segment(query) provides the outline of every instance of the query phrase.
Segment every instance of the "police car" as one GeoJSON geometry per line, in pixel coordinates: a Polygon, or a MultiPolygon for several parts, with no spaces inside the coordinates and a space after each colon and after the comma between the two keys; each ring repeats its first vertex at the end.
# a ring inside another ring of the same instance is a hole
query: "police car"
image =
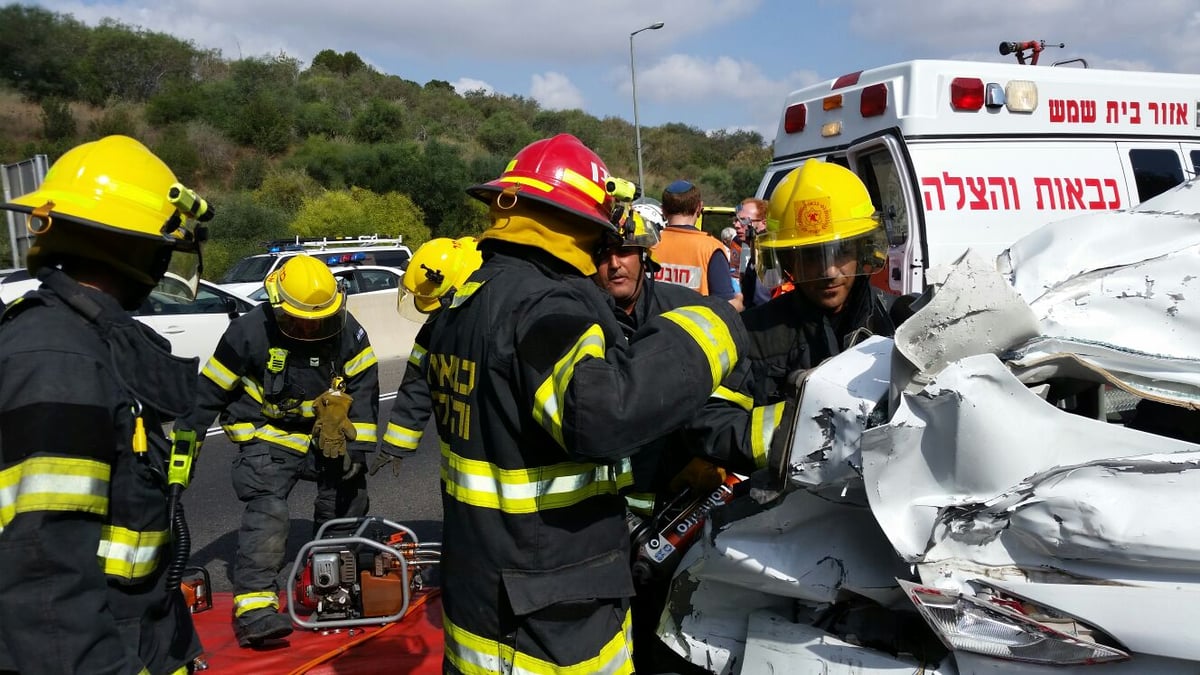
{"type": "Polygon", "coordinates": [[[261,289],[266,277],[292,256],[305,254],[320,258],[330,266],[359,265],[372,265],[391,268],[401,271],[405,269],[412,254],[411,250],[401,243],[401,238],[381,238],[375,235],[350,238],[315,238],[278,241],[270,243],[266,253],[248,256],[234,264],[219,282],[220,286],[236,294],[251,295],[261,289]]]}

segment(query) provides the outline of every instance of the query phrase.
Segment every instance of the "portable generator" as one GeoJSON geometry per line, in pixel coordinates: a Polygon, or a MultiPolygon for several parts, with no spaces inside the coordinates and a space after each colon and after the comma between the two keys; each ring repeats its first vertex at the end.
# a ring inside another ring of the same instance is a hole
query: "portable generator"
{"type": "Polygon", "coordinates": [[[288,610],[294,624],[308,628],[330,628],[385,624],[404,618],[413,595],[428,584],[429,572],[440,563],[440,542],[421,542],[410,528],[386,519],[370,516],[361,518],[345,518],[333,519],[323,524],[313,540],[300,547],[287,583],[288,610]],[[352,532],[350,536],[329,536],[330,529],[352,532]]]}

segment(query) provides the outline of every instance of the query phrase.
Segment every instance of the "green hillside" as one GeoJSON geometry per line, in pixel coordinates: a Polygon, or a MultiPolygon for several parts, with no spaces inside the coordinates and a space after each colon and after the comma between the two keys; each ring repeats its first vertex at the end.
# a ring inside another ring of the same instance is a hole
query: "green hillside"
{"type": "MultiPolygon", "coordinates": [[[[355,52],[320,51],[308,67],[287,54],[228,60],[218,52],[175,37],[108,20],[92,28],[65,14],[15,4],[0,8],[0,163],[12,163],[44,152],[52,161],[75,144],[118,132],[141,139],[167,162],[182,180],[216,205],[212,245],[206,249],[206,277],[215,278],[242,255],[260,250],[262,242],[296,234],[338,236],[376,233],[402,236],[413,248],[431,236],[456,236],[481,231],[486,211],[462,191],[468,185],[496,177],[514,153],[532,140],[563,132],[574,134],[599,153],[614,174],[632,178],[637,174],[633,124],[617,117],[597,118],[581,110],[545,111],[532,99],[481,92],[456,93],[447,81],[432,80],[423,84],[371,69],[355,52]]],[[[654,195],[675,178],[686,177],[701,186],[707,204],[732,204],[754,193],[771,153],[757,132],[708,133],[681,123],[641,128],[648,195],[654,195]]]]}

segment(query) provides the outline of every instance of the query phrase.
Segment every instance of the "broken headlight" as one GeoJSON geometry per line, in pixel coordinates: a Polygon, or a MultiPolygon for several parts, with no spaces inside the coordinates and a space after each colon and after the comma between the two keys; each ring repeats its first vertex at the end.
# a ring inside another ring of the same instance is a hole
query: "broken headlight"
{"type": "Polygon", "coordinates": [[[926,621],[950,649],[970,652],[995,658],[1048,665],[1083,665],[1128,660],[1131,655],[1115,646],[1116,641],[1097,629],[1075,618],[1041,604],[1017,597],[983,583],[977,585],[982,589],[978,596],[955,593],[898,580],[904,590],[926,621]]]}

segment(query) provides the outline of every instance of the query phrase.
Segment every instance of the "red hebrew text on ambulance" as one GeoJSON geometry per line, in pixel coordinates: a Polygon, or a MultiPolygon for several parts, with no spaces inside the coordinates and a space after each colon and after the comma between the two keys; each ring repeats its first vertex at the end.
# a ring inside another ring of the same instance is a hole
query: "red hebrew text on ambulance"
{"type": "Polygon", "coordinates": [[[1089,211],[1130,208],[1194,176],[1200,163],[1200,129],[1196,104],[1200,75],[1152,73],[962,61],[913,61],[848,74],[794,92],[787,98],[775,142],[775,156],[757,193],[765,199],[788,171],[809,160],[838,162],[860,175],[890,230],[889,269],[875,282],[895,293],[919,291],[968,247],[986,256],[996,255],[1021,236],[1044,224],[1089,211]]]}

